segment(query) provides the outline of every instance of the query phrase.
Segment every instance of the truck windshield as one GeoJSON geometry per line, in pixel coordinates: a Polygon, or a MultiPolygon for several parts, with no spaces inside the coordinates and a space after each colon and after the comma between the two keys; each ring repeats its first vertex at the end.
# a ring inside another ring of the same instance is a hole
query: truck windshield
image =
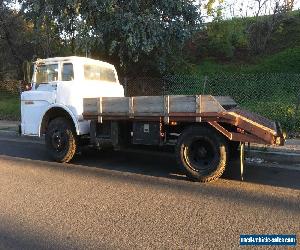
{"type": "Polygon", "coordinates": [[[99,81],[116,82],[117,80],[116,81],[115,71],[112,69],[97,65],[84,65],[84,74],[85,80],[95,80],[99,81]]]}
{"type": "Polygon", "coordinates": [[[57,81],[58,79],[58,64],[50,64],[48,65],[38,65],[36,68],[36,75],[35,79],[37,84],[46,84],[50,82],[57,81]]]}

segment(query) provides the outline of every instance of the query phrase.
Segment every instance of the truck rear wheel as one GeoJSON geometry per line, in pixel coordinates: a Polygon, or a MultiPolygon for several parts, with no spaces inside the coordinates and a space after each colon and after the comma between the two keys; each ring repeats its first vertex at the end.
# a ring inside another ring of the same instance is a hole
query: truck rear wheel
{"type": "Polygon", "coordinates": [[[187,129],[181,134],[178,140],[176,150],[176,155],[180,166],[185,170],[187,177],[195,181],[205,182],[209,182],[218,179],[223,173],[225,169],[228,159],[228,147],[226,142],[224,138],[216,133],[214,130],[206,127],[199,127],[195,126],[187,129]]]}
{"type": "Polygon", "coordinates": [[[71,123],[66,119],[62,117],[54,119],[50,122],[46,131],[45,140],[47,149],[53,159],[58,162],[68,162],[72,159],[75,154],[77,147],[77,140],[75,132],[73,127],[71,123]]]}

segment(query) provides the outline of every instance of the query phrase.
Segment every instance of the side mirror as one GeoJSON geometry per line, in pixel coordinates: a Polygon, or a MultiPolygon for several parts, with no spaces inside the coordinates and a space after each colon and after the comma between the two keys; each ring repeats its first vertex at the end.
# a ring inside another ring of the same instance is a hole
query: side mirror
{"type": "Polygon", "coordinates": [[[21,91],[23,92],[24,91],[28,91],[32,89],[32,84],[23,80],[20,82],[21,91]]]}

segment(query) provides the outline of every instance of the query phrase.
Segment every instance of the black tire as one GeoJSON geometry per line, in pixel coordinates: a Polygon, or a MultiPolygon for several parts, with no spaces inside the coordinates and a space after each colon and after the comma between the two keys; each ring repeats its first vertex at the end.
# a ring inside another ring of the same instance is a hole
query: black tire
{"type": "Polygon", "coordinates": [[[62,117],[54,119],[50,122],[46,131],[45,140],[47,149],[53,159],[58,162],[67,162],[71,161],[74,156],[76,152],[77,146],[77,141],[76,134],[72,125],[69,120],[62,117]]]}
{"type": "Polygon", "coordinates": [[[215,131],[207,127],[193,126],[183,131],[178,140],[176,148],[176,152],[177,160],[180,166],[185,170],[186,174],[191,180],[203,182],[210,182],[215,180],[219,178],[223,173],[226,167],[228,160],[228,154],[229,152],[227,143],[224,137],[220,135],[215,131]]]}

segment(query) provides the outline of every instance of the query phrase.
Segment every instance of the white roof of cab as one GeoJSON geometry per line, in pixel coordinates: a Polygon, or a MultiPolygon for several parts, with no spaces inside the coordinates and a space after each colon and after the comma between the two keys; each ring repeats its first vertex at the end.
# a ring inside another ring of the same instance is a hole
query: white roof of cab
{"type": "Polygon", "coordinates": [[[69,62],[80,62],[88,64],[100,65],[111,68],[115,68],[114,67],[113,65],[106,62],[89,58],[76,56],[71,56],[67,57],[56,57],[44,59],[37,59],[35,63],[52,63],[68,61],[69,62]]]}

